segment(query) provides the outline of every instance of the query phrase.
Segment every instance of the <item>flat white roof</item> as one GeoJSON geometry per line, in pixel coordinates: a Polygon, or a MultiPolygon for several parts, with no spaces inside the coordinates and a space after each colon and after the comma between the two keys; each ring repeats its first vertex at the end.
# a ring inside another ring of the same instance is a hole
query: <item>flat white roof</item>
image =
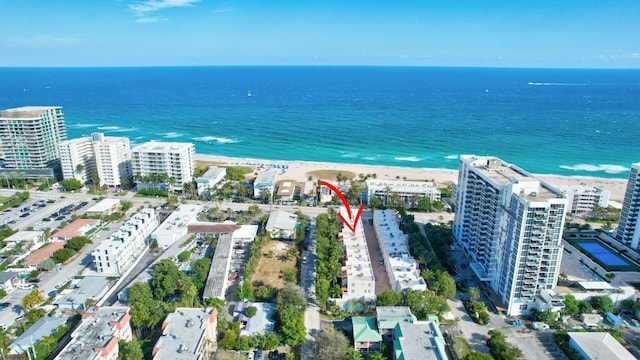
{"type": "Polygon", "coordinates": [[[632,360],[637,359],[627,350],[612,336],[606,332],[567,332],[573,342],[591,359],[607,359],[632,360]]]}
{"type": "Polygon", "coordinates": [[[98,203],[94,205],[85,212],[94,212],[99,213],[107,211],[113,209],[116,205],[120,203],[120,200],[117,199],[105,198],[98,203]]]}
{"type": "Polygon", "coordinates": [[[611,290],[616,289],[608,283],[604,281],[584,281],[582,282],[578,282],[579,286],[586,290],[611,290]]]}
{"type": "Polygon", "coordinates": [[[44,233],[43,231],[20,231],[8,237],[3,240],[5,242],[16,242],[33,240],[44,233]]]}
{"type": "Polygon", "coordinates": [[[258,229],[258,225],[241,225],[240,229],[234,231],[232,234],[234,241],[237,239],[249,239],[249,238],[253,239],[257,235],[258,229]]]}
{"type": "Polygon", "coordinates": [[[152,238],[170,235],[176,232],[176,227],[186,229],[189,224],[195,220],[197,220],[197,215],[201,210],[203,206],[190,204],[181,204],[175,211],[168,216],[165,220],[152,234],[152,238]]]}

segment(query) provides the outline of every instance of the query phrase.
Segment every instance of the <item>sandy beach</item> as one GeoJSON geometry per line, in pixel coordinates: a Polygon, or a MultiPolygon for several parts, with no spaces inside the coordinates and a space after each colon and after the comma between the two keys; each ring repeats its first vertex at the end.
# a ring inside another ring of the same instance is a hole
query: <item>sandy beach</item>
{"type": "MultiPolygon", "coordinates": [[[[458,170],[443,169],[398,167],[367,165],[297,161],[255,159],[226,157],[210,155],[196,154],[197,163],[216,165],[245,166],[251,167],[257,172],[275,168],[277,172],[276,180],[287,180],[306,181],[310,176],[316,179],[321,175],[331,171],[340,172],[345,176],[364,174],[376,174],[377,179],[390,179],[432,181],[441,185],[449,185],[453,181],[457,180],[458,170]]],[[[560,176],[535,175],[554,186],[564,186],[586,184],[591,186],[600,187],[610,191],[610,200],[622,203],[626,188],[627,180],[577,176],[560,176]]]]}

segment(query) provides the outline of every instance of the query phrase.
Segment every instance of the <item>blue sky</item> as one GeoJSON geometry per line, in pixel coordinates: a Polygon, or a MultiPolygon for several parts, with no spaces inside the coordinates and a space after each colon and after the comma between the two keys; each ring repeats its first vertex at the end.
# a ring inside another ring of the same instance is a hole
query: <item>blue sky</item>
{"type": "Polygon", "coordinates": [[[83,1],[70,0],[46,1],[2,1],[0,5],[0,66],[150,66],[173,65],[389,65],[596,68],[640,68],[640,0],[623,0],[493,1],[489,0],[459,1],[404,0],[400,1],[320,0],[247,0],[243,1],[187,0],[158,0],[140,1],[118,0],[83,1]]]}

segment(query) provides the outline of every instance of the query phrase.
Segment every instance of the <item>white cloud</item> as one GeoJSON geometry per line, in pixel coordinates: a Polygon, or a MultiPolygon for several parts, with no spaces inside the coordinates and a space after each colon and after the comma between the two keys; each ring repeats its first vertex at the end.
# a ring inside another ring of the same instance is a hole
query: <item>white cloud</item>
{"type": "Polygon", "coordinates": [[[138,2],[129,6],[130,9],[138,16],[145,16],[146,14],[169,8],[181,7],[185,7],[192,6],[201,1],[199,0],[145,0],[147,1],[138,2]]]}
{"type": "Polygon", "coordinates": [[[15,37],[4,40],[8,45],[18,47],[22,47],[41,48],[45,48],[67,46],[73,46],[78,42],[78,38],[70,36],[59,36],[48,34],[37,34],[32,36],[26,37],[15,37]]]}
{"type": "Polygon", "coordinates": [[[159,22],[166,21],[169,19],[165,17],[164,18],[154,17],[141,17],[136,20],[137,23],[155,23],[159,22]]]}

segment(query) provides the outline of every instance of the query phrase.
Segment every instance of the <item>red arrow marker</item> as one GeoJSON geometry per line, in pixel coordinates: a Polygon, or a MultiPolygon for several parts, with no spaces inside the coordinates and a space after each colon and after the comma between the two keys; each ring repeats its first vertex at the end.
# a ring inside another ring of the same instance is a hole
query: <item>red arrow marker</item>
{"type": "Polygon", "coordinates": [[[325,181],[319,180],[320,184],[324,185],[331,189],[341,200],[346,208],[349,219],[350,220],[346,220],[338,211],[338,215],[343,222],[351,231],[355,233],[358,221],[364,208],[364,203],[361,203],[355,218],[352,225],[351,221],[350,223],[351,217],[351,209],[345,196],[341,192],[341,191],[331,184],[325,181]]]}

